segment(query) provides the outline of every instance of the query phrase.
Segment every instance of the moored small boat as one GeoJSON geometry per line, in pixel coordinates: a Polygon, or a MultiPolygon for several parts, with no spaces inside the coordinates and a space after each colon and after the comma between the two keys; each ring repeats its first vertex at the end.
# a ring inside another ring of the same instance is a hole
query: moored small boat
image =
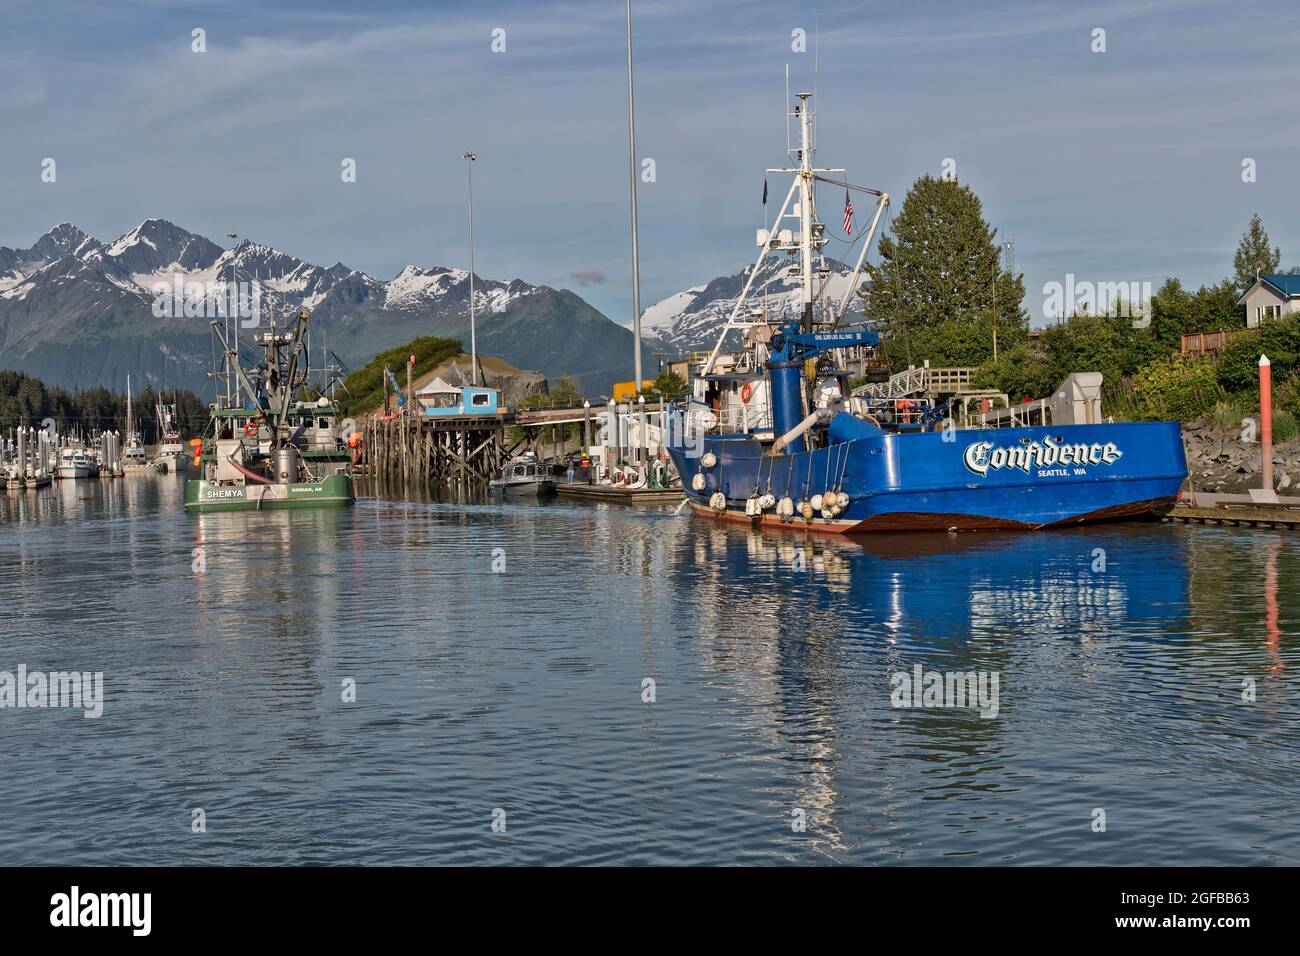
{"type": "Polygon", "coordinates": [[[155,472],[156,468],[150,461],[135,426],[130,378],[128,373],[127,378],[127,413],[126,436],[123,444],[120,462],[120,470],[122,474],[139,474],[155,472]]]}
{"type": "Polygon", "coordinates": [[[57,468],[57,474],[60,479],[85,479],[97,477],[99,472],[98,466],[85,448],[69,447],[63,449],[60,453],[57,468]]]}
{"type": "Polygon", "coordinates": [[[503,468],[499,477],[488,482],[490,490],[497,493],[519,496],[532,496],[539,497],[551,495],[557,491],[554,477],[547,465],[540,461],[534,453],[529,452],[508,462],[503,468]]]}
{"type": "Polygon", "coordinates": [[[189,458],[177,427],[176,404],[168,405],[159,402],[155,409],[158,426],[159,442],[154,461],[157,470],[164,473],[181,474],[186,471],[189,458]]]}

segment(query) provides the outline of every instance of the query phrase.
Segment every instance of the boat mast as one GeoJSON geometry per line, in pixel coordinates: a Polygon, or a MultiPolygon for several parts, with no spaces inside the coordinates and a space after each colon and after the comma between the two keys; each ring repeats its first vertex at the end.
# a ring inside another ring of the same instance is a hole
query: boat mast
{"type": "Polygon", "coordinates": [[[760,250],[740,295],[710,355],[702,374],[711,374],[725,338],[734,329],[747,329],[759,323],[738,320],[763,260],[770,253],[776,252],[799,256],[801,279],[798,297],[801,307],[800,321],[804,331],[812,331],[813,306],[817,298],[815,259],[820,259],[826,239],[824,231],[815,220],[814,182],[826,174],[847,172],[842,168],[820,168],[812,165],[812,130],[808,103],[812,93],[798,93],[799,102],[792,115],[800,118],[800,144],[795,153],[798,166],[766,169],[768,174],[791,174],[793,179],[784,201],[777,212],[771,228],[759,231],[760,250]],[[799,220],[799,236],[795,237],[792,230],[779,228],[785,219],[799,220]]]}
{"type": "Polygon", "coordinates": [[[797,179],[800,193],[800,217],[801,301],[801,326],[805,333],[813,330],[814,278],[812,225],[813,209],[813,176],[809,105],[810,93],[798,93],[800,104],[795,108],[800,120],[801,143],[798,155],[800,162],[797,179]]]}

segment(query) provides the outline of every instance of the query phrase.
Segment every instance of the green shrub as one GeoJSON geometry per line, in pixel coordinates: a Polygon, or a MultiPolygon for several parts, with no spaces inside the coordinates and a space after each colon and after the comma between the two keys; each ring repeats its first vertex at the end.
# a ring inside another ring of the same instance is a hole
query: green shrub
{"type": "Polygon", "coordinates": [[[380,407],[384,397],[384,367],[390,368],[396,377],[401,388],[406,388],[406,366],[411,355],[415,355],[416,361],[411,378],[417,378],[448,359],[461,353],[462,343],[455,339],[427,336],[418,338],[407,344],[392,348],[380,353],[362,368],[354,371],[344,380],[340,407],[343,415],[350,415],[380,407]]]}
{"type": "Polygon", "coordinates": [[[1217,380],[1215,363],[1181,356],[1173,356],[1166,360],[1154,362],[1141,369],[1132,379],[1133,393],[1136,403],[1137,417],[1162,420],[1190,421],[1200,417],[1213,408],[1225,395],[1217,380]]]}
{"type": "Polygon", "coordinates": [[[996,361],[987,361],[973,372],[973,384],[977,387],[1005,392],[1014,402],[1025,398],[1036,399],[1049,395],[1059,382],[1055,370],[1044,356],[1028,343],[1022,342],[1002,352],[996,361]]]}
{"type": "Polygon", "coordinates": [[[1280,444],[1291,440],[1300,435],[1300,424],[1294,414],[1286,410],[1275,410],[1273,414],[1273,440],[1275,444],[1280,444]]]}
{"type": "Polygon", "coordinates": [[[1272,379],[1275,386],[1283,384],[1291,378],[1300,359],[1300,314],[1292,314],[1278,319],[1265,321],[1255,328],[1241,331],[1229,335],[1225,348],[1217,355],[1218,381],[1230,393],[1257,387],[1260,355],[1267,355],[1272,365],[1272,379]]]}

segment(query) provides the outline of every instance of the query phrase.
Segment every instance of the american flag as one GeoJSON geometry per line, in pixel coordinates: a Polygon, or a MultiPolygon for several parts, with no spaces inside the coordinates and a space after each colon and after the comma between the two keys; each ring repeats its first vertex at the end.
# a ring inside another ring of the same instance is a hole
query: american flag
{"type": "Polygon", "coordinates": [[[844,232],[848,235],[852,235],[853,213],[853,207],[848,189],[846,189],[843,223],[844,232]]]}

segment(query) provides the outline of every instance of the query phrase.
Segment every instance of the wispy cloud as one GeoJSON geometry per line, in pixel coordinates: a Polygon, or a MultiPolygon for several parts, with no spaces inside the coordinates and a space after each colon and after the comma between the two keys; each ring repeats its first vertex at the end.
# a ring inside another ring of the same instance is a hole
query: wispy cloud
{"type": "Polygon", "coordinates": [[[591,267],[574,271],[570,277],[581,286],[585,287],[604,284],[607,280],[604,270],[598,267],[591,267]]]}
{"type": "MultiPolygon", "coordinates": [[[[491,276],[576,281],[596,306],[620,320],[630,313],[623,17],[621,4],[434,3],[304,0],[270,9],[234,4],[138,2],[113,6],[76,2],[12,9],[0,34],[0,209],[0,244],[25,245],[55,222],[69,220],[106,237],[156,215],[216,237],[232,230],[318,260],[390,276],[404,263],[466,264],[464,150],[475,149],[477,270],[491,276]],[[40,182],[42,158],[58,159],[58,183],[40,182]],[[190,52],[194,28],[206,29],[207,53],[190,52]],[[343,182],[342,163],[355,160],[356,182],[343,182]],[[505,31],[506,53],[491,50],[497,29],[505,31]]],[[[813,7],[762,0],[744,4],[676,0],[635,4],[639,152],[655,161],[656,181],[641,184],[642,288],[646,302],[737,269],[750,258],[763,168],[784,161],[782,103],[787,63],[796,89],[818,86],[819,158],[901,198],[912,181],[950,157],[983,199],[987,217],[1015,242],[1033,309],[1042,285],[1069,272],[1098,278],[1215,281],[1228,271],[1236,238],[1257,209],[1290,263],[1300,262],[1300,184],[1288,175],[1300,135],[1286,119],[1300,68],[1289,47],[1300,17],[1293,3],[1261,2],[1249,18],[1219,3],[1169,0],[1060,7],[1027,1],[969,6],[925,0],[871,4],[831,0],[813,7]],[[1240,161],[1248,155],[1259,163],[1258,183],[1240,182],[1240,161]],[[808,31],[808,53],[790,50],[794,28],[808,31]],[[1089,50],[1095,28],[1108,31],[1104,55],[1089,50]]]]}

